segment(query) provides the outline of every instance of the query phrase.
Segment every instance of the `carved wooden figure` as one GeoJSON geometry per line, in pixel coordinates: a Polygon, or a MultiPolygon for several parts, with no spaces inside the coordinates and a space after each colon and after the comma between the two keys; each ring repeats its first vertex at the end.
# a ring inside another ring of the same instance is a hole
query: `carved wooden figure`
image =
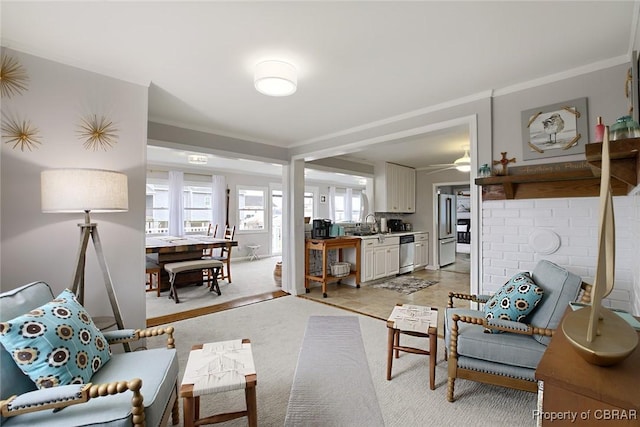
{"type": "Polygon", "coordinates": [[[493,160],[492,164],[495,166],[497,165],[501,165],[503,169],[496,174],[504,176],[508,175],[507,170],[507,165],[510,163],[515,163],[517,159],[513,158],[509,159],[507,157],[507,152],[501,152],[502,158],[499,160],[493,160]]]}

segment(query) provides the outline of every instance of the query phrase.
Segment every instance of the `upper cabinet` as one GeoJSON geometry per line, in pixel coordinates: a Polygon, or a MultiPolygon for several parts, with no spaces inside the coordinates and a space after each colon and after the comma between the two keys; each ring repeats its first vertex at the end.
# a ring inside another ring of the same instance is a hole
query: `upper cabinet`
{"type": "Polygon", "coordinates": [[[412,168],[391,163],[381,162],[375,165],[375,212],[403,213],[415,213],[416,170],[412,168]]]}

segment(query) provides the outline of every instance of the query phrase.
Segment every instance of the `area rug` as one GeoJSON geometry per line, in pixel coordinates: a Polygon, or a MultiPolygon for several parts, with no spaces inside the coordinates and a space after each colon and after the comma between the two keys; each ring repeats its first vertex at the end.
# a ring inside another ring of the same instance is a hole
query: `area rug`
{"type": "Polygon", "coordinates": [[[389,289],[403,294],[408,295],[438,283],[437,281],[426,280],[422,278],[414,276],[398,276],[396,278],[371,285],[371,287],[389,289]]]}
{"type": "MultiPolygon", "coordinates": [[[[387,348],[387,322],[293,296],[292,295],[173,323],[179,364],[179,379],[183,376],[190,348],[195,344],[243,338],[250,339],[257,375],[257,387],[258,425],[262,427],[283,427],[298,359],[309,317],[314,316],[356,316],[359,320],[366,357],[374,387],[386,427],[436,426],[440,427],[477,426],[536,426],[535,412],[537,399],[536,394],[459,379],[455,382],[455,403],[447,403],[447,363],[444,359],[444,340],[437,339],[436,390],[428,390],[428,361],[425,357],[402,352],[398,359],[394,359],[391,380],[386,380],[387,348]]],[[[244,388],[202,397],[200,401],[201,415],[243,410],[245,406],[244,388]]],[[[167,346],[165,336],[147,337],[147,347],[154,348],[167,346]]],[[[426,345],[423,338],[403,336],[403,345],[421,347],[426,345]]],[[[247,418],[241,418],[221,424],[227,427],[247,427],[247,418]]],[[[320,420],[314,425],[332,426],[341,425],[325,423],[320,420]]],[[[327,357],[331,359],[331,352],[340,350],[327,348],[327,357]]],[[[182,426],[182,399],[178,399],[181,409],[180,426],[182,426]]],[[[322,381],[322,372],[318,372],[318,381],[322,381]]]]}

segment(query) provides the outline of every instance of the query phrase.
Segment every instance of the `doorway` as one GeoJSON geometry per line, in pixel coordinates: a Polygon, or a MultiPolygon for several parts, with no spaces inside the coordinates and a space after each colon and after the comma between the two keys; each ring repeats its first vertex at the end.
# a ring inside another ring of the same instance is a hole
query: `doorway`
{"type": "Polygon", "coordinates": [[[434,183],[434,190],[434,244],[435,264],[441,270],[465,273],[470,273],[471,267],[472,227],[470,182],[453,182],[451,183],[434,183]]]}

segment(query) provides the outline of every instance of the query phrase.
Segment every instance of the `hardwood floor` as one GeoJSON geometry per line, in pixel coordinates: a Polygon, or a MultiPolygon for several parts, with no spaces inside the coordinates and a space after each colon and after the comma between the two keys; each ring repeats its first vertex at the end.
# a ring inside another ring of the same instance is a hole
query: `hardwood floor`
{"type": "Polygon", "coordinates": [[[147,319],[146,324],[147,327],[152,327],[173,322],[187,319],[204,315],[231,309],[259,302],[290,295],[286,292],[282,291],[276,291],[274,292],[268,292],[240,298],[219,304],[206,306],[184,311],[150,318],[147,319]]]}
{"type": "MultiPolygon", "coordinates": [[[[317,302],[330,305],[379,319],[386,320],[396,304],[411,304],[436,307],[442,312],[447,304],[447,296],[450,291],[468,293],[470,288],[470,278],[468,265],[463,262],[457,262],[452,265],[439,270],[428,270],[414,271],[411,275],[438,282],[437,283],[409,295],[405,295],[394,290],[377,288],[365,285],[360,288],[343,284],[329,284],[327,289],[328,297],[323,299],[320,286],[311,288],[310,293],[298,296],[317,302]]],[[[150,327],[235,308],[242,306],[290,295],[282,290],[270,292],[259,292],[254,295],[245,296],[222,303],[200,307],[174,313],[169,313],[147,318],[147,326],[150,327]]],[[[259,265],[253,264],[238,265],[238,270],[259,265]]],[[[442,335],[442,322],[443,316],[440,316],[438,334],[442,335]]],[[[268,268],[272,269],[272,263],[268,263],[268,268]]],[[[252,275],[257,274],[253,270],[252,275]]]]}

